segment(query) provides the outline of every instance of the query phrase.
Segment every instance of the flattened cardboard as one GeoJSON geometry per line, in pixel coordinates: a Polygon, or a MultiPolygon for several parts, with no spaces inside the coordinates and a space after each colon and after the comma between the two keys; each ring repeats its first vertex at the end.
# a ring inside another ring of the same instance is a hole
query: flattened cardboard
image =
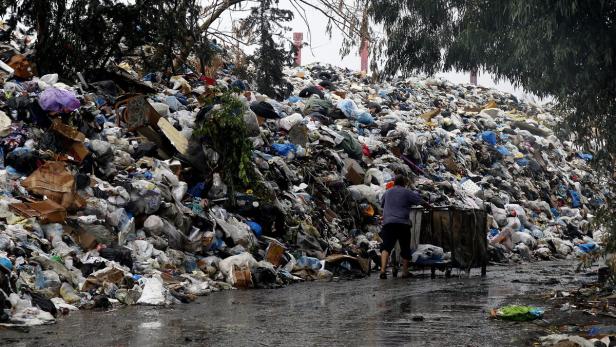
{"type": "Polygon", "coordinates": [[[67,212],[65,208],[50,199],[46,200],[28,203],[18,203],[9,205],[10,210],[21,216],[28,218],[38,218],[43,223],[62,223],[66,220],[67,212]]]}
{"type": "Polygon", "coordinates": [[[61,122],[61,120],[57,118],[53,120],[51,128],[54,131],[67,139],[78,142],[85,142],[86,136],[75,128],[65,124],[61,122]]]}
{"type": "Polygon", "coordinates": [[[180,153],[184,155],[187,153],[188,147],[188,139],[181,134],[178,130],[174,128],[172,124],[166,119],[161,117],[158,121],[157,125],[165,136],[178,151],[180,153]]]}
{"type": "Polygon", "coordinates": [[[36,194],[41,196],[45,196],[59,204],[66,209],[79,209],[85,205],[83,198],[76,194],[75,180],[72,174],[66,167],[65,162],[55,161],[49,161],[35,171],[22,182],[22,186],[27,189],[30,193],[36,194]]]}

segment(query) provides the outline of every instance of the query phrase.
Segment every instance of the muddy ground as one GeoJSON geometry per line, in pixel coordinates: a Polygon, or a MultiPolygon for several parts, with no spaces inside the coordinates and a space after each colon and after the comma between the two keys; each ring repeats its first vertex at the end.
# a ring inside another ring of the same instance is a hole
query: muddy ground
{"type": "Polygon", "coordinates": [[[576,317],[580,313],[569,313],[556,308],[548,298],[554,290],[570,290],[596,278],[583,274],[573,275],[574,262],[568,261],[530,263],[513,266],[491,266],[485,279],[479,278],[479,270],[473,270],[470,278],[459,278],[455,269],[451,280],[442,276],[430,280],[429,271],[416,273],[415,278],[379,280],[376,274],[362,280],[305,283],[274,290],[219,291],[192,303],[164,308],[137,306],[119,308],[108,312],[80,311],[62,318],[54,325],[35,327],[24,330],[0,330],[0,346],[205,346],[393,346],[397,345],[420,346],[530,346],[539,336],[544,335],[576,317]],[[546,308],[544,320],[522,323],[506,322],[488,319],[490,309],[507,304],[529,304],[546,308]]]}

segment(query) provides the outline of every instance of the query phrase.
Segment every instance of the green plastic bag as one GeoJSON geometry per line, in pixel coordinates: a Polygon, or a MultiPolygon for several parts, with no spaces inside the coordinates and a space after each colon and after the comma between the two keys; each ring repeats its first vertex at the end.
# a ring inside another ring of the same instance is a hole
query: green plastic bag
{"type": "Polygon", "coordinates": [[[500,308],[496,311],[496,317],[500,319],[512,321],[530,321],[543,317],[544,309],[528,306],[511,305],[500,308]]]}

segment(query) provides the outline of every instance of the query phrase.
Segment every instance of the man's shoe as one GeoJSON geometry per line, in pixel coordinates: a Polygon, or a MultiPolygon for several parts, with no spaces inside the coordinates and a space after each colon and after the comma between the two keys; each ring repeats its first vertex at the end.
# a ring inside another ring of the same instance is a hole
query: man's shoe
{"type": "Polygon", "coordinates": [[[403,274],[399,277],[403,279],[412,278],[413,276],[413,274],[408,272],[403,274]]]}
{"type": "Polygon", "coordinates": [[[383,279],[387,279],[387,273],[383,272],[381,272],[379,276],[379,278],[385,280],[383,279]]]}

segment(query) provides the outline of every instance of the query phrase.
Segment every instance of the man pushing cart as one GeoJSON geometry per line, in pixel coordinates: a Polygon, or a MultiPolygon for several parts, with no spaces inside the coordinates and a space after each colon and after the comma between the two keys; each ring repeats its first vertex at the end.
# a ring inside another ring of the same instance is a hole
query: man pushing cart
{"type": "Polygon", "coordinates": [[[410,242],[411,234],[411,223],[409,219],[410,212],[412,207],[417,205],[421,205],[427,208],[431,208],[431,205],[421,198],[418,193],[407,188],[408,181],[406,177],[402,175],[397,175],[394,182],[394,187],[386,191],[382,198],[381,203],[383,210],[383,216],[381,236],[383,242],[381,245],[381,258],[380,279],[387,279],[386,269],[389,256],[398,241],[400,248],[400,255],[402,259],[402,278],[409,277],[409,263],[411,256],[410,242]]]}

